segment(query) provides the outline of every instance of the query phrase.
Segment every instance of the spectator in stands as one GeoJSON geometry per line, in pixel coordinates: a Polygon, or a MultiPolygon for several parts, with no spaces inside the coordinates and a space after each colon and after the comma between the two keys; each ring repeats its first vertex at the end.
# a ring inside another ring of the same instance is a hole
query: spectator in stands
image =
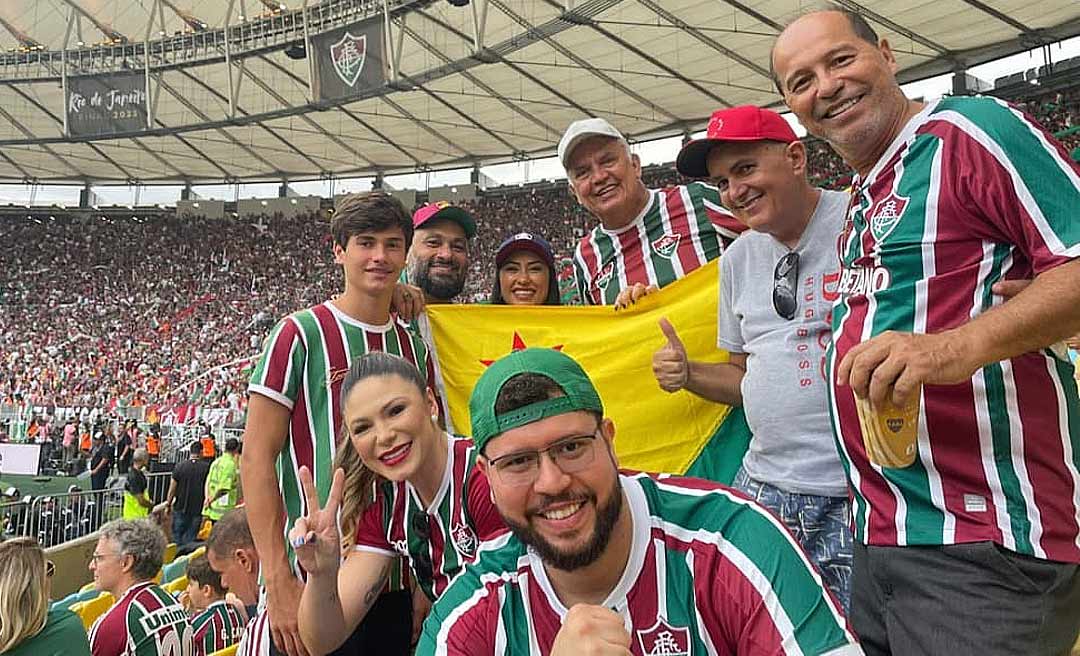
{"type": "Polygon", "coordinates": [[[555,272],[554,255],[550,244],[540,236],[526,231],[507,237],[500,246],[495,257],[496,275],[490,301],[494,304],[525,305],[561,305],[561,299],[559,287],[555,272]]]}
{"type": "Polygon", "coordinates": [[[117,454],[117,471],[119,475],[123,476],[127,474],[132,462],[134,450],[137,446],[134,440],[134,422],[130,422],[122,429],[118,439],[116,448],[117,454]]]}
{"type": "Polygon", "coordinates": [[[146,440],[146,448],[151,463],[156,462],[160,456],[161,441],[160,434],[160,425],[156,423],[151,425],[146,440]]]}
{"type": "Polygon", "coordinates": [[[106,443],[104,434],[100,431],[95,433],[93,442],[94,446],[90,456],[90,469],[91,489],[99,493],[94,495],[93,517],[92,523],[94,530],[100,524],[104,502],[104,495],[100,492],[106,489],[106,485],[112,466],[113,450],[111,446],[106,443]]]}
{"type": "Polygon", "coordinates": [[[149,519],[115,520],[103,526],[89,566],[97,589],[109,593],[118,601],[93,623],[89,637],[94,656],[160,655],[187,654],[193,652],[192,629],[183,607],[165,590],[153,582],[162,565],[166,543],[162,532],[149,519]]]}
{"type": "Polygon", "coordinates": [[[91,656],[86,632],[79,618],[67,608],[49,608],[51,581],[55,568],[35,539],[27,537],[18,537],[0,543],[0,608],[0,654],[7,656],[91,656]]]}
{"type": "Polygon", "coordinates": [[[238,454],[240,443],[236,438],[227,438],[225,445],[225,450],[223,454],[214,460],[208,470],[203,508],[204,515],[213,522],[218,520],[227,512],[235,508],[239,499],[239,458],[238,454]]]}
{"type": "Polygon", "coordinates": [[[195,649],[194,656],[208,656],[217,651],[228,648],[239,641],[244,628],[244,620],[237,608],[226,601],[226,590],[222,583],[221,575],[211,568],[207,555],[201,555],[189,560],[186,569],[188,584],[186,590],[190,604],[196,612],[191,619],[195,649]]]}
{"type": "Polygon", "coordinates": [[[147,451],[143,448],[134,449],[132,460],[132,466],[126,477],[124,489],[122,518],[126,520],[143,518],[148,516],[153,505],[149,496],[148,481],[145,470],[149,462],[147,451]]]}
{"type": "Polygon", "coordinates": [[[62,443],[64,463],[64,469],[68,475],[74,475],[77,461],[78,461],[78,423],[76,417],[71,417],[64,424],[62,443]]]}
{"type": "Polygon", "coordinates": [[[165,503],[172,513],[173,538],[180,548],[195,541],[202,521],[205,495],[205,486],[211,463],[202,456],[202,443],[196,440],[190,447],[190,458],[176,466],[172,473],[165,503]]]}
{"type": "Polygon", "coordinates": [[[443,201],[422,206],[413,215],[412,220],[414,231],[407,259],[407,281],[423,291],[426,303],[449,303],[462,292],[469,270],[469,241],[476,235],[476,224],[472,216],[462,208],[453,206],[443,201]]]}
{"type": "Polygon", "coordinates": [[[222,586],[237,597],[244,604],[249,619],[240,641],[237,656],[261,656],[272,652],[268,609],[258,609],[259,594],[260,557],[254,543],[245,508],[239,508],[225,514],[214,526],[208,539],[206,555],[213,570],[219,574],[222,586]]]}

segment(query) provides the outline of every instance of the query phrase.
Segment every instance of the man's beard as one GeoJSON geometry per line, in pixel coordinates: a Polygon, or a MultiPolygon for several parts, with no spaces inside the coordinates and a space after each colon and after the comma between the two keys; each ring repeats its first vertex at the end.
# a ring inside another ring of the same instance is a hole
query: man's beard
{"type": "MultiPolygon", "coordinates": [[[[603,554],[609,542],[622,509],[623,500],[621,486],[617,476],[611,490],[609,501],[603,506],[597,506],[596,526],[591,537],[585,545],[578,550],[570,552],[562,551],[546,540],[534,529],[528,523],[520,524],[503,516],[503,520],[518,540],[532,548],[540,557],[545,564],[562,571],[572,571],[592,564],[603,554]]],[[[569,494],[549,499],[544,505],[581,500],[587,503],[596,499],[577,494],[569,494]]]]}
{"type": "Polygon", "coordinates": [[[449,301],[460,294],[464,287],[467,267],[458,267],[455,262],[438,260],[434,257],[427,260],[417,259],[410,261],[408,267],[408,280],[430,297],[444,301],[449,301]],[[431,275],[431,266],[436,263],[455,267],[447,274],[441,274],[437,276],[431,275]]]}

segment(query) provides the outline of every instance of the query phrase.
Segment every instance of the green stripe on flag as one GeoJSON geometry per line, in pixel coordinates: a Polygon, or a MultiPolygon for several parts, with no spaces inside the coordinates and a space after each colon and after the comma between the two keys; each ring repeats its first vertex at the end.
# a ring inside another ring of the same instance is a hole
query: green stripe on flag
{"type": "Polygon", "coordinates": [[[729,413],[711,437],[698,457],[686,471],[684,475],[704,479],[727,485],[731,485],[747,451],[752,436],[742,407],[732,407],[729,413]]]}

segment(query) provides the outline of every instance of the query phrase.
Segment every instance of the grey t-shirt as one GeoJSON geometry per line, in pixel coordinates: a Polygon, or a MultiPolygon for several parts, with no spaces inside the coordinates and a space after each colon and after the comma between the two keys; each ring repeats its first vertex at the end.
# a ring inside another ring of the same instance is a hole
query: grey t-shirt
{"type": "Polygon", "coordinates": [[[741,386],[746,419],[754,436],[742,464],[749,476],[789,492],[827,496],[846,496],[846,482],[830,423],[828,390],[824,362],[825,351],[831,338],[831,305],[837,294],[839,264],[836,247],[849,199],[846,193],[822,190],[818,204],[795,251],[799,254],[796,316],[791,320],[784,319],[772,307],[773,272],[779,260],[791,250],[768,234],[751,231],[744,232],[721,256],[718,332],[718,346],[729,351],[747,354],[747,371],[741,386]]]}

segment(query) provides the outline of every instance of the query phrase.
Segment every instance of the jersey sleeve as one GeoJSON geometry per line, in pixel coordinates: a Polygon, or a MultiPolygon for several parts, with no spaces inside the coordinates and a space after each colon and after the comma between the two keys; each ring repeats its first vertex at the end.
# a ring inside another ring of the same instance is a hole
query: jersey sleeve
{"type": "Polygon", "coordinates": [[[491,499],[490,485],[486,476],[475,464],[470,471],[467,483],[467,505],[469,517],[473,524],[472,528],[481,542],[505,533],[507,528],[491,499]]]}
{"type": "Polygon", "coordinates": [[[960,166],[958,192],[967,197],[967,207],[976,209],[983,219],[1028,257],[1036,275],[1080,256],[1080,164],[1072,161],[1059,142],[1021,111],[1003,102],[988,101],[981,104],[968,120],[947,113],[947,120],[957,121],[963,129],[950,133],[956,138],[948,157],[952,166],[960,166]]]}
{"type": "Polygon", "coordinates": [[[790,654],[789,646],[796,644],[802,654],[825,654],[857,642],[837,604],[825,589],[821,578],[790,534],[769,511],[748,500],[743,500],[744,507],[734,515],[723,531],[727,539],[708,552],[698,552],[695,559],[695,586],[705,628],[716,642],[728,644],[733,654],[790,654]]]}
{"type": "Polygon", "coordinates": [[[126,648],[127,631],[123,623],[123,613],[114,607],[113,611],[108,611],[96,620],[90,629],[88,638],[90,643],[92,656],[122,656],[126,648]]]}
{"type": "Polygon", "coordinates": [[[718,269],[719,273],[718,325],[717,338],[718,347],[736,353],[743,353],[745,344],[741,329],[741,324],[733,309],[734,280],[732,259],[730,253],[721,257],[718,269]]]}
{"type": "MultiPolygon", "coordinates": [[[[495,656],[495,636],[499,628],[498,594],[486,586],[480,584],[475,573],[467,569],[463,575],[459,576],[435,603],[424,623],[422,632],[414,656],[495,656]]],[[[515,653],[508,650],[504,653],[515,653]]]]}
{"type": "Polygon", "coordinates": [[[698,182],[687,185],[692,194],[699,198],[711,223],[721,239],[725,247],[729,245],[747,228],[726,209],[721,202],[719,190],[714,186],[698,182]]]}
{"type": "Polygon", "coordinates": [[[287,316],[277,324],[266,341],[264,351],[252,373],[248,387],[249,393],[257,393],[267,397],[283,405],[292,410],[299,393],[306,355],[306,350],[300,329],[296,321],[287,316]]]}
{"type": "Polygon", "coordinates": [[[388,540],[383,519],[386,515],[384,511],[384,497],[376,489],[375,501],[368,506],[361,515],[357,523],[354,544],[354,550],[372,552],[394,557],[399,556],[388,540]]]}

